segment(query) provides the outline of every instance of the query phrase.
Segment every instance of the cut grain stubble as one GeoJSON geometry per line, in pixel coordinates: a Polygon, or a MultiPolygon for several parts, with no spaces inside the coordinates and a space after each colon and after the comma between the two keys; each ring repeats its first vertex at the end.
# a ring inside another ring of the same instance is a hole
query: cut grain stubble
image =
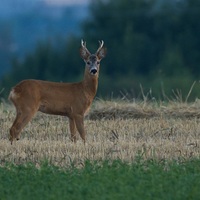
{"type": "Polygon", "coordinates": [[[178,159],[182,158],[187,159],[195,157],[199,157],[200,149],[199,145],[200,137],[200,126],[199,119],[185,119],[162,117],[158,117],[147,119],[104,119],[94,120],[86,119],[85,123],[87,128],[88,135],[86,146],[81,142],[80,137],[76,145],[70,142],[70,132],[68,129],[68,123],[65,117],[56,117],[47,115],[39,114],[33,120],[24,130],[22,139],[13,145],[10,145],[6,133],[10,125],[10,119],[14,118],[14,110],[12,110],[2,114],[1,123],[2,130],[0,148],[1,164],[8,162],[12,162],[19,164],[29,162],[37,164],[44,160],[46,160],[55,165],[64,166],[73,164],[78,166],[83,164],[85,160],[112,160],[119,159],[123,161],[132,162],[136,157],[140,156],[145,159],[178,159]]]}

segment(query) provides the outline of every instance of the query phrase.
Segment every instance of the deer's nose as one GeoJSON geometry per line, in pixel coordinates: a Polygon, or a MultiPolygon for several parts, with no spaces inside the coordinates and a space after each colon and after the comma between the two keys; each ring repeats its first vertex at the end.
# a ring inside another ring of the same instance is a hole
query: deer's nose
{"type": "Polygon", "coordinates": [[[97,73],[97,69],[91,69],[90,73],[94,75],[97,73]]]}

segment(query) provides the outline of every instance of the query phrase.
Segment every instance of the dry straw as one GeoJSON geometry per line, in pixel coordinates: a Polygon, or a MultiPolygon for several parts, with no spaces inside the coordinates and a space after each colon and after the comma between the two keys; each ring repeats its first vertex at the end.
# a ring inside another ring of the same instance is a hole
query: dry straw
{"type": "Polygon", "coordinates": [[[20,140],[11,145],[8,139],[9,129],[15,117],[15,112],[13,107],[1,103],[0,114],[0,166],[8,162],[12,162],[16,164],[31,162],[36,165],[40,165],[41,161],[48,160],[50,164],[61,166],[69,166],[74,165],[79,167],[83,166],[85,160],[109,160],[120,159],[124,161],[130,162],[134,161],[136,157],[140,156],[144,159],[157,159],[161,160],[172,159],[180,159],[199,158],[200,148],[200,102],[197,98],[196,102],[190,103],[171,102],[167,104],[160,102],[148,102],[102,101],[96,101],[88,116],[86,117],[85,124],[87,132],[87,141],[85,146],[79,137],[77,144],[73,144],[70,140],[70,133],[68,129],[68,119],[64,117],[47,115],[39,113],[36,116],[25,128],[22,133],[20,140]]]}

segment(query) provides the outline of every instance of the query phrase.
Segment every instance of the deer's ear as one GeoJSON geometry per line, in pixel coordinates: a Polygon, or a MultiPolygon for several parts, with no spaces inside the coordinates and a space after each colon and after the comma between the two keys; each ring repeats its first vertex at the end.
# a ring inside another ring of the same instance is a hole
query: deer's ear
{"type": "Polygon", "coordinates": [[[81,47],[80,50],[80,55],[82,59],[87,60],[90,55],[89,51],[85,48],[81,47]]]}
{"type": "Polygon", "coordinates": [[[103,39],[102,41],[99,41],[99,47],[97,51],[96,50],[96,55],[100,60],[105,57],[106,53],[106,49],[107,48],[103,47],[104,43],[103,39]]]}
{"type": "Polygon", "coordinates": [[[82,58],[82,59],[87,60],[91,54],[86,47],[86,41],[85,43],[82,39],[81,41],[80,55],[82,58]]]}
{"type": "Polygon", "coordinates": [[[98,50],[96,54],[97,56],[100,60],[106,56],[107,49],[104,47],[100,49],[99,48],[99,52],[98,50]]]}

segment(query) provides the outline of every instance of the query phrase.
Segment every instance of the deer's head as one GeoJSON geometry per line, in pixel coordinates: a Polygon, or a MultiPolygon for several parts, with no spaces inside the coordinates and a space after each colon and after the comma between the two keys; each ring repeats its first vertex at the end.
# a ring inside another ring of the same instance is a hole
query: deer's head
{"type": "Polygon", "coordinates": [[[99,41],[99,47],[96,52],[95,54],[91,54],[86,47],[86,41],[85,43],[82,39],[81,41],[81,45],[80,52],[81,57],[82,57],[86,64],[86,67],[91,75],[97,75],[99,71],[100,62],[102,58],[104,58],[106,54],[106,50],[105,47],[103,47],[104,42],[103,41],[99,41]]]}

